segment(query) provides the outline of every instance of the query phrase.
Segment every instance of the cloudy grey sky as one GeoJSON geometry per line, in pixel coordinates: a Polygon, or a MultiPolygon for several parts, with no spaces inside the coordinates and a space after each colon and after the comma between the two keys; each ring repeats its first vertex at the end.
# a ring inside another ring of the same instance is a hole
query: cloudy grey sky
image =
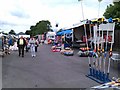
{"type": "MultiPolygon", "coordinates": [[[[21,31],[24,32],[27,30],[29,30],[31,25],[35,25],[38,21],[43,20],[49,20],[51,23],[53,28],[55,28],[55,24],[57,23],[59,24],[59,28],[63,28],[79,22],[81,20],[83,20],[81,8],[81,3],[76,0],[0,0],[0,29],[4,31],[4,32],[8,32],[12,29],[15,30],[16,33],[21,32],[21,31]]],[[[84,13],[84,19],[88,19],[97,18],[98,16],[98,10],[99,4],[98,0],[83,0],[82,2],[84,13]]],[[[112,0],[102,0],[100,3],[100,10],[99,17],[102,17],[103,13],[104,13],[107,6],[108,5],[112,3],[112,0]]]]}

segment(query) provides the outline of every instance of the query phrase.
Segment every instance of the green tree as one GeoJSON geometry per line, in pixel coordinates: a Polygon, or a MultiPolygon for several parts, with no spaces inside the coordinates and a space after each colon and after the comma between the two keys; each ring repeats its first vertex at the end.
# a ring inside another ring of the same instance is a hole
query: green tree
{"type": "Polygon", "coordinates": [[[31,35],[31,31],[30,30],[26,30],[25,34],[30,35],[31,35]]]}
{"type": "MultiPolygon", "coordinates": [[[[111,3],[109,6],[107,6],[105,13],[102,15],[107,19],[111,18],[110,17],[114,19],[115,18],[120,18],[120,1],[118,2],[113,2],[113,6],[111,3]]],[[[116,24],[115,28],[118,29],[120,29],[120,22],[116,23],[116,24]]]]}
{"type": "Polygon", "coordinates": [[[8,35],[8,33],[3,33],[6,35],[8,35]]]}
{"type": "Polygon", "coordinates": [[[107,6],[105,13],[103,15],[104,17],[108,19],[108,18],[112,17],[113,18],[120,18],[120,1],[118,2],[113,2],[113,6],[111,3],[109,6],[107,6]]]}
{"type": "Polygon", "coordinates": [[[15,35],[16,34],[14,30],[10,30],[9,34],[11,34],[15,35]]]}
{"type": "Polygon", "coordinates": [[[30,29],[31,35],[43,34],[43,33],[48,31],[51,30],[51,23],[47,20],[41,20],[43,21],[39,21],[38,24],[37,22],[35,26],[31,26],[30,29]]]}

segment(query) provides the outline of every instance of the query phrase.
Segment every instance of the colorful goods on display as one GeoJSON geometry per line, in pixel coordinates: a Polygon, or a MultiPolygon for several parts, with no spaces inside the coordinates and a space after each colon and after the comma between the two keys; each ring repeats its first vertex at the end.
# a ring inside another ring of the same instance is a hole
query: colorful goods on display
{"type": "Polygon", "coordinates": [[[87,56],[92,57],[98,57],[98,55],[91,50],[89,50],[91,49],[86,47],[84,48],[80,48],[79,52],[77,54],[81,57],[89,57],[87,56]]]}
{"type": "Polygon", "coordinates": [[[66,56],[73,56],[74,54],[74,52],[71,48],[67,47],[65,49],[60,51],[61,53],[62,54],[66,56]]]}
{"type": "Polygon", "coordinates": [[[2,43],[3,45],[3,39],[1,35],[0,37],[0,56],[4,57],[3,47],[2,43]]]}
{"type": "Polygon", "coordinates": [[[48,41],[48,44],[51,44],[52,42],[52,40],[50,38],[48,41]]]}
{"type": "Polygon", "coordinates": [[[51,48],[52,52],[60,52],[61,51],[61,47],[59,46],[52,46],[51,48]]]}
{"type": "Polygon", "coordinates": [[[0,56],[4,57],[5,55],[10,54],[9,47],[9,41],[10,37],[7,35],[1,33],[0,36],[0,56]]]}

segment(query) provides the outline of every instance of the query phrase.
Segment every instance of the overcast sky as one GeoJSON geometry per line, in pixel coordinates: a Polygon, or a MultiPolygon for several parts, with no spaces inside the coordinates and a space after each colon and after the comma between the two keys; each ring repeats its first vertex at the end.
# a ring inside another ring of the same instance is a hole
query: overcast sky
{"type": "MultiPolygon", "coordinates": [[[[31,25],[35,25],[38,21],[44,20],[48,20],[50,21],[53,28],[55,28],[55,24],[57,23],[59,24],[59,28],[63,28],[79,22],[81,21],[79,20],[83,20],[81,8],[81,2],[78,2],[78,0],[0,0],[0,29],[4,31],[4,32],[8,32],[12,29],[15,30],[16,33],[21,32],[21,31],[24,32],[27,30],[29,30],[31,25]]],[[[88,19],[97,18],[98,16],[98,10],[99,4],[98,0],[83,0],[82,4],[83,6],[84,15],[84,19],[88,19]]],[[[99,16],[102,17],[103,13],[104,13],[107,6],[108,5],[112,3],[112,0],[102,0],[100,4],[100,10],[99,16]]]]}

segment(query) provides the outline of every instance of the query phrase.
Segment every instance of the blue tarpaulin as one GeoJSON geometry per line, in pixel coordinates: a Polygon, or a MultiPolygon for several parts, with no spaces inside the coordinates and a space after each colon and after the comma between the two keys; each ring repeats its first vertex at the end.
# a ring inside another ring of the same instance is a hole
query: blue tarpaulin
{"type": "Polygon", "coordinates": [[[65,34],[69,34],[72,33],[72,30],[64,30],[59,32],[55,35],[60,36],[65,34]]]}

